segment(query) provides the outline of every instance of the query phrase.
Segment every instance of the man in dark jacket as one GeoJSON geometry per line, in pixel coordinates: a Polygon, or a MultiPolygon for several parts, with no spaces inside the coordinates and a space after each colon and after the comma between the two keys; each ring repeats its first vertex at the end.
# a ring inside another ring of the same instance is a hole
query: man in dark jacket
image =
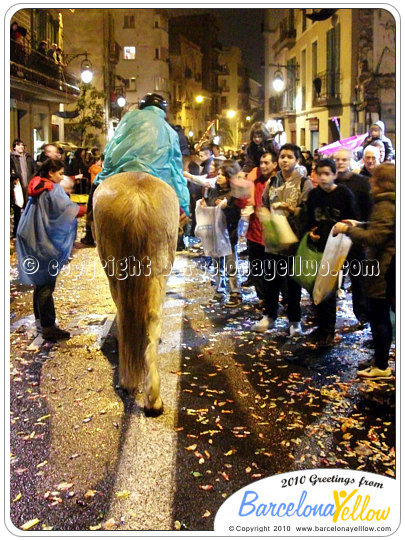
{"type": "Polygon", "coordinates": [[[376,166],[377,166],[381,163],[381,159],[379,150],[376,146],[370,145],[364,149],[363,157],[364,167],[360,170],[360,174],[367,177],[371,177],[372,173],[376,166]]]}
{"type": "MultiPolygon", "coordinates": [[[[358,219],[363,222],[367,222],[369,218],[372,206],[371,190],[370,183],[368,178],[350,171],[350,161],[352,157],[351,150],[342,147],[334,156],[334,160],[336,164],[338,176],[335,183],[338,185],[344,185],[350,189],[354,195],[356,203],[358,219]]],[[[367,323],[367,301],[364,289],[364,279],[359,269],[365,257],[364,251],[361,246],[357,244],[352,246],[346,260],[349,269],[349,273],[352,286],[352,299],[353,311],[361,326],[367,323]]]]}
{"type": "Polygon", "coordinates": [[[210,166],[213,159],[213,156],[210,148],[206,147],[204,147],[199,150],[199,157],[201,161],[200,165],[202,168],[201,175],[208,174],[209,172],[210,166]]]}
{"type": "Polygon", "coordinates": [[[33,159],[29,154],[25,152],[25,143],[20,139],[15,139],[13,142],[13,146],[11,154],[10,171],[10,177],[11,183],[10,187],[11,191],[11,199],[14,215],[13,237],[15,237],[19,221],[21,215],[21,211],[25,206],[27,202],[27,190],[28,184],[35,173],[35,164],[33,159]],[[23,207],[17,206],[14,196],[14,188],[18,182],[20,183],[24,198],[24,202],[23,207]]]}
{"type": "Polygon", "coordinates": [[[189,156],[190,154],[190,150],[188,140],[185,134],[183,129],[180,125],[176,125],[170,124],[173,129],[177,132],[179,139],[180,149],[182,156],[189,156]]]}

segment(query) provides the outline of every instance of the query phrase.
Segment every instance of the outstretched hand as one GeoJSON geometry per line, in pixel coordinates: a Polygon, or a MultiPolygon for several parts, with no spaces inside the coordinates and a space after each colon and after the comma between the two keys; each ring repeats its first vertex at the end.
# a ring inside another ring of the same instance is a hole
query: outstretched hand
{"type": "Polygon", "coordinates": [[[313,242],[318,242],[320,239],[321,238],[320,235],[315,234],[315,232],[317,229],[317,227],[315,227],[311,229],[309,233],[309,236],[313,242]]]}
{"type": "Polygon", "coordinates": [[[341,233],[345,233],[348,230],[349,226],[348,224],[342,222],[338,222],[340,223],[335,224],[332,231],[333,236],[336,236],[341,233]]]}

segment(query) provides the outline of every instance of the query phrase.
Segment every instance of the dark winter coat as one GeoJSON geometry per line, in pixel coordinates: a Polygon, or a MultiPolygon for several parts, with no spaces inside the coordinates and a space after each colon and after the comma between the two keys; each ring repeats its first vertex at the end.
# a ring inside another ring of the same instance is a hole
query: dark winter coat
{"type": "Polygon", "coordinates": [[[36,170],[35,163],[31,155],[24,153],[20,155],[16,152],[12,152],[10,156],[11,188],[13,187],[13,181],[18,178],[20,181],[24,196],[25,204],[27,201],[27,190],[28,184],[31,179],[34,175],[36,170]],[[26,164],[25,168],[23,166],[21,162],[24,158],[26,164]],[[24,175],[24,168],[26,173],[24,175]]]}
{"type": "Polygon", "coordinates": [[[358,219],[363,222],[368,221],[371,212],[372,206],[371,188],[369,178],[362,175],[351,172],[347,172],[342,174],[339,173],[336,182],[337,185],[342,184],[349,188],[353,193],[355,197],[358,214],[358,219]]]}
{"type": "Polygon", "coordinates": [[[75,176],[81,173],[87,176],[88,170],[82,159],[77,157],[73,157],[69,162],[66,168],[66,174],[69,176],[75,176]]]}
{"type": "Polygon", "coordinates": [[[339,222],[346,219],[356,219],[357,213],[355,198],[351,190],[340,183],[335,189],[329,192],[325,191],[319,186],[309,192],[306,208],[307,226],[308,231],[316,227],[315,234],[320,236],[320,239],[316,242],[309,241],[310,246],[314,247],[319,251],[324,251],[329,234],[334,225],[339,222]]]}
{"type": "Polygon", "coordinates": [[[274,139],[268,139],[258,145],[251,141],[246,150],[246,155],[247,157],[243,169],[244,172],[249,172],[255,167],[259,167],[260,161],[261,156],[267,152],[271,149],[277,154],[278,154],[280,146],[274,139]]]}
{"type": "Polygon", "coordinates": [[[215,201],[218,199],[222,199],[226,198],[228,202],[227,206],[223,210],[225,216],[231,245],[234,248],[238,241],[238,225],[241,214],[241,206],[238,200],[231,195],[231,188],[222,189],[217,183],[216,187],[208,189],[205,198],[207,206],[216,206],[215,201]]]}
{"type": "Polygon", "coordinates": [[[386,283],[385,276],[391,261],[392,257],[395,252],[395,192],[387,192],[376,195],[369,222],[365,224],[365,228],[361,227],[357,227],[349,228],[346,234],[351,238],[354,243],[358,243],[366,249],[366,256],[368,275],[372,270],[375,275],[371,275],[365,276],[364,284],[367,297],[383,299],[387,297],[386,292],[386,283]]]}
{"type": "Polygon", "coordinates": [[[380,120],[376,122],[370,127],[374,126],[378,127],[380,131],[380,137],[376,139],[375,137],[374,140],[371,136],[367,137],[363,143],[363,150],[369,145],[373,143],[374,141],[379,140],[384,143],[385,150],[385,154],[384,161],[390,161],[395,159],[395,152],[393,148],[392,142],[389,138],[385,136],[385,125],[383,121],[380,120]]]}
{"type": "Polygon", "coordinates": [[[174,125],[170,124],[173,129],[175,130],[178,135],[181,154],[184,156],[185,155],[189,156],[190,152],[188,140],[185,134],[183,129],[178,125],[174,125]]]}
{"type": "Polygon", "coordinates": [[[207,174],[208,176],[209,172],[210,166],[214,158],[214,156],[213,155],[204,161],[200,163],[201,168],[201,175],[207,174]]]}

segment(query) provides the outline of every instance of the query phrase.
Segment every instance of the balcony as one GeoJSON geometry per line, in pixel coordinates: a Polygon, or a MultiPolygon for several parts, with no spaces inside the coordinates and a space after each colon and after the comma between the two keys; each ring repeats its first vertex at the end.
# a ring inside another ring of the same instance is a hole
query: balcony
{"type": "Polygon", "coordinates": [[[273,49],[276,56],[285,48],[291,49],[295,45],[296,39],[296,29],[292,25],[289,19],[286,18],[281,21],[279,28],[279,34],[278,38],[274,44],[273,49]]]}
{"type": "Polygon", "coordinates": [[[340,90],[341,80],[341,74],[337,71],[330,71],[326,70],[317,74],[313,84],[313,93],[312,106],[317,107],[332,107],[341,104],[341,94],[340,90]]]}
{"type": "Polygon", "coordinates": [[[53,60],[29,47],[12,47],[11,48],[10,73],[10,81],[11,91],[15,90],[23,92],[30,96],[35,96],[47,101],[58,102],[75,101],[80,94],[79,83],[77,77],[70,73],[63,67],[55,63],[53,60]]]}
{"type": "Polygon", "coordinates": [[[291,116],[296,114],[294,103],[294,99],[290,91],[289,93],[287,90],[279,95],[270,97],[269,100],[269,113],[274,115],[281,116],[291,116]]]}

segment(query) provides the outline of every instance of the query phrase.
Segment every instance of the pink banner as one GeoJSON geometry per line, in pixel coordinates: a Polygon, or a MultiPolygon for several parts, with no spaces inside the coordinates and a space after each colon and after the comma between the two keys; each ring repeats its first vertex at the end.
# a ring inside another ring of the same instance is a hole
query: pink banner
{"type": "Polygon", "coordinates": [[[318,152],[327,155],[331,155],[341,148],[345,148],[353,151],[361,145],[367,137],[368,133],[363,133],[365,134],[351,136],[351,137],[338,141],[322,147],[318,149],[318,152]]]}

